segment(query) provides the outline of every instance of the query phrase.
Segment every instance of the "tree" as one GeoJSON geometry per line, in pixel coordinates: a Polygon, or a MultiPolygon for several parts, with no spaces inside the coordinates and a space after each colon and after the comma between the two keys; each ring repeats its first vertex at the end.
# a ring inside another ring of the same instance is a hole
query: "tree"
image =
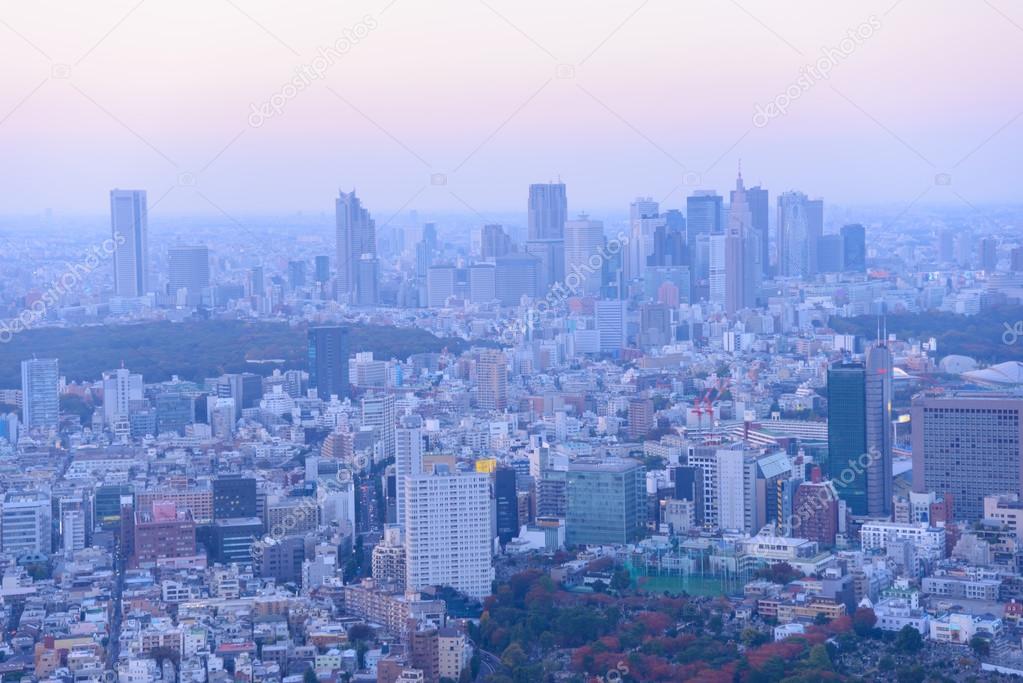
{"type": "Polygon", "coordinates": [[[853,628],[857,635],[864,637],[872,631],[877,621],[876,615],[872,609],[868,608],[857,608],[852,617],[853,628]]]}
{"type": "Polygon", "coordinates": [[[990,641],[986,638],[980,635],[974,635],[970,641],[970,646],[978,656],[987,656],[990,652],[990,641]]]}
{"type": "Polygon", "coordinates": [[[528,660],[527,656],[521,646],[516,642],[512,642],[504,651],[501,658],[502,664],[510,670],[515,671],[521,668],[528,660]]]}
{"type": "Polygon", "coordinates": [[[313,668],[309,666],[306,670],[303,676],[303,683],[319,683],[318,678],[313,668]]]}
{"type": "Polygon", "coordinates": [[[631,578],[627,569],[622,568],[615,571],[611,580],[611,588],[617,591],[623,591],[628,589],[631,584],[631,578]]]}
{"type": "Polygon", "coordinates": [[[912,626],[907,624],[897,633],[895,640],[895,646],[898,651],[910,654],[918,652],[923,646],[923,638],[917,629],[912,626]]]}

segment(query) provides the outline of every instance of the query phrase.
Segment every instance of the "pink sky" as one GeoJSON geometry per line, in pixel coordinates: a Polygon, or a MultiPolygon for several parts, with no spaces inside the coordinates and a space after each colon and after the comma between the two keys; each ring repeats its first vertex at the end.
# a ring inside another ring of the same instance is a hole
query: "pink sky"
{"type": "Polygon", "coordinates": [[[570,210],[624,209],[636,195],[649,195],[677,207],[693,188],[729,189],[740,156],[750,184],[761,180],[774,192],[795,188],[839,202],[909,202],[929,188],[928,201],[958,201],[952,190],[973,203],[1016,199],[1023,128],[1023,95],[1018,68],[1023,56],[1023,10],[1006,0],[972,3],[914,0],[848,3],[839,8],[806,2],[740,0],[735,2],[467,0],[282,3],[263,0],[121,0],[98,3],[0,3],[0,156],[0,214],[47,209],[102,214],[110,187],[147,188],[151,203],[165,195],[165,212],[209,213],[212,202],[230,212],[330,210],[337,186],[355,187],[375,214],[407,208],[480,211],[524,208],[527,184],[559,176],[569,185],[570,210]],[[873,32],[833,65],[830,76],[801,91],[784,114],[757,128],[752,115],[798,82],[801,70],[868,21],[873,32]],[[302,66],[313,66],[318,50],[347,34],[359,35],[345,55],[258,127],[250,126],[252,106],[271,100],[302,66]],[[938,172],[951,175],[951,186],[934,186],[938,172]]]}

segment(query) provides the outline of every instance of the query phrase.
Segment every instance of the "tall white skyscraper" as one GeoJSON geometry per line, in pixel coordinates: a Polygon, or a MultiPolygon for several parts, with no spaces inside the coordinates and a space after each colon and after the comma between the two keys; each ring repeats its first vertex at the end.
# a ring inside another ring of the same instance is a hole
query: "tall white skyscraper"
{"type": "Polygon", "coordinates": [[[479,600],[490,595],[494,572],[492,559],[490,476],[483,473],[436,473],[410,477],[405,480],[406,507],[405,512],[406,588],[410,590],[420,590],[429,586],[449,586],[479,600]]]}
{"type": "Polygon", "coordinates": [[[22,362],[22,418],[26,429],[56,430],[59,424],[59,372],[57,359],[33,359],[22,362]]]}
{"type": "Polygon", "coordinates": [[[657,228],[665,225],[666,221],[659,213],[659,204],[651,198],[646,198],[638,198],[630,204],[630,232],[629,241],[623,253],[623,267],[626,278],[630,280],[642,279],[647,265],[647,259],[654,251],[654,236],[657,228]]]}
{"type": "Polygon", "coordinates": [[[362,425],[377,428],[379,435],[379,440],[381,447],[381,460],[395,456],[395,432],[396,424],[395,401],[394,394],[376,394],[362,399],[362,425]]]}
{"type": "Polygon", "coordinates": [[[402,418],[400,426],[396,429],[395,436],[396,455],[395,460],[396,516],[397,523],[404,525],[406,501],[406,490],[405,481],[412,476],[422,474],[423,469],[422,462],[423,447],[422,426],[422,419],[416,415],[410,415],[402,418]]]}
{"type": "Polygon", "coordinates": [[[126,297],[137,297],[146,294],[149,290],[148,257],[148,213],[146,192],[142,190],[123,190],[115,189],[110,192],[112,238],[115,245],[113,258],[115,295],[126,297]]]}
{"type": "Polygon", "coordinates": [[[168,294],[174,295],[183,289],[192,294],[198,294],[210,285],[209,251],[207,247],[202,245],[192,246],[179,246],[168,247],[168,294]]]}
{"type": "Polygon", "coordinates": [[[378,277],[374,260],[377,255],[375,222],[357,197],[354,190],[350,194],[340,190],[336,203],[336,234],[337,292],[339,299],[351,303],[359,303],[376,296],[376,282],[368,283],[367,279],[378,277]],[[368,256],[369,264],[362,264],[364,256],[368,256]]]}
{"type": "Polygon", "coordinates": [[[143,377],[139,374],[132,374],[128,369],[119,368],[103,379],[103,406],[104,420],[108,425],[112,425],[118,417],[126,419],[129,415],[129,401],[143,399],[143,377]]]}
{"type": "Polygon", "coordinates": [[[823,230],[823,200],[811,200],[801,192],[789,191],[778,196],[777,242],[779,275],[806,277],[817,272],[817,249],[823,230]]]}
{"type": "Polygon", "coordinates": [[[578,218],[565,222],[565,284],[571,292],[581,295],[595,295],[599,293],[604,259],[602,252],[605,238],[603,222],[589,219],[586,214],[580,214],[578,218]]]}

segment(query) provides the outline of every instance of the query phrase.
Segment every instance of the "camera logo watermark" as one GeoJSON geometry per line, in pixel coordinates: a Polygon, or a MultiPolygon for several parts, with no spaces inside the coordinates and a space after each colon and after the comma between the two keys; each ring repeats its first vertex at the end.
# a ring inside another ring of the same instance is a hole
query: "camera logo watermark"
{"type": "Polygon", "coordinates": [[[772,100],[765,104],[757,104],[752,119],[753,125],[758,128],[765,127],[774,119],[786,114],[794,101],[799,99],[821,81],[829,79],[833,69],[850,56],[867,40],[873,36],[881,27],[881,20],[872,14],[867,20],[855,28],[848,31],[846,37],[839,41],[838,46],[821,47],[822,55],[815,61],[802,67],[797,78],[772,100]]]}
{"type": "Polygon", "coordinates": [[[324,78],[327,71],[379,26],[377,19],[371,15],[365,15],[361,21],[342,31],[342,35],[331,45],[318,48],[316,56],[308,63],[302,65],[296,71],[296,75],[265,101],[259,104],[252,103],[248,123],[252,128],[259,128],[268,120],[284,113],[287,104],[316,81],[324,78]]]}
{"type": "Polygon", "coordinates": [[[1023,320],[1020,320],[1011,325],[1007,322],[1003,323],[1005,330],[1002,335],[1002,340],[1005,345],[1015,345],[1022,336],[1023,338],[1023,320]]]}

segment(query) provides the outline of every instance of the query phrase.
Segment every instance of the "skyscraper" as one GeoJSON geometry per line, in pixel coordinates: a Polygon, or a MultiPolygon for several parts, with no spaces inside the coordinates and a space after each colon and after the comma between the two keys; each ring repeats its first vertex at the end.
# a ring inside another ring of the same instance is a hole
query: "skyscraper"
{"type": "Polygon", "coordinates": [[[624,544],[634,542],[643,536],[646,522],[646,480],[644,466],[636,460],[595,461],[591,460],[576,460],[569,465],[567,475],[566,543],[570,546],[624,544]]]}
{"type": "Polygon", "coordinates": [[[349,396],[349,378],[348,367],[350,350],[348,328],[339,326],[310,327],[308,334],[309,387],[316,390],[317,396],[322,400],[329,400],[332,394],[343,400],[349,396]]]}
{"type": "Polygon", "coordinates": [[[405,481],[405,510],[406,588],[417,591],[430,586],[448,586],[480,600],[490,594],[494,573],[492,562],[491,512],[489,475],[481,473],[454,473],[442,470],[442,466],[436,466],[433,473],[408,477],[405,481]]]}
{"type": "Polygon", "coordinates": [[[110,193],[112,239],[115,245],[113,256],[114,280],[115,295],[126,297],[139,297],[149,292],[148,255],[148,216],[146,192],[142,190],[125,190],[113,189],[110,193]]]}
{"type": "Polygon", "coordinates": [[[336,259],[338,272],[337,289],[339,299],[356,304],[359,300],[360,274],[360,263],[365,255],[376,258],[376,233],[375,222],[356,196],[354,189],[350,194],[340,191],[336,203],[336,242],[337,254],[336,259]]]}
{"type": "Polygon", "coordinates": [[[723,198],[712,191],[699,191],[687,198],[687,243],[694,281],[700,282],[705,281],[709,278],[709,235],[723,233],[723,198]]]}
{"type": "Polygon", "coordinates": [[[496,224],[483,225],[481,232],[481,258],[486,259],[492,259],[503,256],[511,251],[511,238],[504,230],[502,225],[496,224]]]}
{"type": "Polygon", "coordinates": [[[601,253],[605,239],[603,222],[589,219],[586,214],[580,214],[578,218],[565,222],[565,283],[569,290],[580,295],[598,295],[600,290],[602,269],[604,258],[601,253]]]}
{"type": "Polygon", "coordinates": [[[197,294],[210,285],[209,251],[207,247],[202,245],[194,246],[173,246],[168,249],[168,294],[176,294],[181,288],[191,293],[197,294]]]}
{"type": "Polygon", "coordinates": [[[860,272],[866,270],[865,228],[860,224],[850,224],[842,227],[840,232],[842,243],[842,266],[844,270],[860,272]]]}
{"type": "Polygon", "coordinates": [[[843,484],[839,490],[840,497],[847,501],[850,511],[856,515],[887,516],[891,514],[892,494],[892,448],[891,439],[892,361],[890,351],[880,343],[868,350],[866,362],[837,363],[828,370],[828,454],[827,473],[832,480],[843,484]]]}
{"type": "Polygon", "coordinates": [[[385,393],[380,393],[363,398],[361,405],[362,412],[361,417],[362,425],[375,428],[378,433],[382,459],[387,459],[395,456],[395,435],[396,423],[395,398],[393,394],[385,393]]]}
{"type": "Polygon", "coordinates": [[[409,477],[423,474],[422,458],[423,450],[422,419],[417,415],[404,416],[395,431],[395,478],[396,520],[399,525],[405,525],[406,490],[405,482],[409,477]]]}
{"type": "Polygon", "coordinates": [[[529,187],[528,210],[528,239],[532,240],[541,239],[563,239],[564,233],[564,225],[567,218],[567,204],[566,185],[560,183],[533,184],[529,187]]]}
{"type": "MultiPolygon", "coordinates": [[[[751,220],[750,227],[750,234],[755,237],[759,256],[757,260],[760,270],[760,278],[770,277],[769,217],[769,191],[759,186],[745,189],[746,203],[749,208],[751,220]]],[[[735,201],[733,196],[731,203],[735,201]]]]}
{"type": "Polygon", "coordinates": [[[507,360],[503,352],[499,350],[486,350],[481,352],[477,368],[477,404],[482,410],[504,411],[507,407],[507,360]]]}
{"type": "Polygon", "coordinates": [[[22,389],[22,418],[26,429],[55,430],[59,424],[59,372],[57,359],[33,359],[22,361],[21,365],[22,375],[21,385],[22,389]]]}
{"type": "MultiPolygon", "coordinates": [[[[746,281],[754,276],[747,262],[747,240],[752,234],[752,217],[747,203],[745,190],[740,171],[736,183],[736,188],[732,193],[732,202],[729,208],[727,226],[724,238],[724,308],[729,315],[748,306],[747,297],[750,293],[746,281]]],[[[751,250],[750,258],[755,257],[757,251],[751,250]]]]}
{"type": "Polygon", "coordinates": [[[1023,400],[1008,394],[966,392],[938,397],[920,397],[914,400],[911,411],[912,425],[913,490],[917,492],[933,492],[953,496],[956,518],[973,523],[984,517],[984,496],[999,494],[1023,494],[1023,400]]]}
{"type": "Polygon", "coordinates": [[[804,277],[815,274],[817,270],[817,253],[819,239],[823,232],[823,200],[811,200],[801,192],[789,191],[778,196],[777,246],[778,258],[778,274],[783,276],[804,277]]]}
{"type": "Polygon", "coordinates": [[[330,262],[329,255],[317,255],[315,258],[315,280],[319,283],[325,283],[329,281],[330,277],[330,262]]]}
{"type": "Polygon", "coordinates": [[[516,471],[510,467],[498,467],[494,473],[494,492],[496,512],[496,522],[498,537],[502,546],[518,535],[519,529],[518,502],[516,484],[516,471]]]}

